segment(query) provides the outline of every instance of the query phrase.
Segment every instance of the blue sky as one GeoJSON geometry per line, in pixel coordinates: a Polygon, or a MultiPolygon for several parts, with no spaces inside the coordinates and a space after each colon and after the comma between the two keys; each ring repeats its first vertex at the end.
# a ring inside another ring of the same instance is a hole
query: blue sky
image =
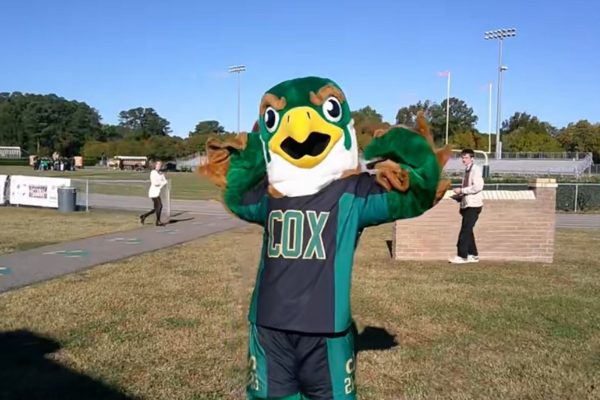
{"type": "Polygon", "coordinates": [[[379,1],[198,1],[106,0],[4,1],[1,8],[0,91],[56,94],[69,99],[84,101],[99,111],[105,123],[117,123],[119,111],[140,106],[151,107],[170,122],[173,133],[185,137],[199,120],[218,119],[229,131],[237,128],[237,78],[227,73],[227,66],[244,63],[248,70],[242,74],[241,129],[250,129],[257,116],[260,98],[267,89],[281,81],[300,76],[316,75],[329,77],[342,86],[353,110],[370,104],[388,120],[393,121],[398,108],[427,98],[440,102],[446,97],[446,79],[437,75],[438,71],[451,70],[451,95],[465,100],[479,116],[478,128],[486,132],[488,121],[488,82],[493,82],[493,130],[495,125],[498,42],[483,40],[485,30],[516,27],[518,36],[504,41],[504,63],[509,69],[504,75],[502,110],[503,120],[516,111],[526,111],[559,127],[581,119],[600,122],[600,2],[592,0],[475,2],[449,1],[408,2],[399,0],[379,1]]]}

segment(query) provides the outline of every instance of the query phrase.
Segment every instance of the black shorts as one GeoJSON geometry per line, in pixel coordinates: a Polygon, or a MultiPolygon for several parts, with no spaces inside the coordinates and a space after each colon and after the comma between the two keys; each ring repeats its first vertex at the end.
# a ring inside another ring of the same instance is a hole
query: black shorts
{"type": "Polygon", "coordinates": [[[327,335],[305,334],[271,329],[251,324],[249,335],[249,377],[247,391],[249,399],[289,398],[294,399],[307,398],[311,400],[352,400],[356,399],[355,380],[355,366],[354,337],[351,329],[339,334],[327,335]]]}

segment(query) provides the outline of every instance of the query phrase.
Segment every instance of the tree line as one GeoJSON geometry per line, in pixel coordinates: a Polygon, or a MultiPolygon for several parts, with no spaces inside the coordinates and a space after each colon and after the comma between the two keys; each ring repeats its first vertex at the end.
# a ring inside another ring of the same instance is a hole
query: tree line
{"type": "MultiPolygon", "coordinates": [[[[54,94],[45,95],[14,93],[0,93],[0,146],[19,146],[29,154],[50,155],[55,151],[64,156],[83,155],[87,157],[95,157],[119,155],[145,155],[155,159],[169,159],[190,155],[204,150],[205,143],[210,135],[230,135],[218,121],[213,120],[199,121],[195,128],[184,138],[172,134],[169,121],[162,117],[152,108],[137,107],[119,112],[119,123],[115,125],[102,123],[98,111],[84,102],[67,100],[54,94]]],[[[600,162],[600,124],[582,120],[557,128],[533,115],[523,112],[517,112],[502,123],[501,132],[504,152],[592,152],[596,162],[600,162]]],[[[478,118],[465,101],[451,96],[448,130],[449,142],[455,148],[470,148],[488,151],[488,135],[476,129],[478,118]]],[[[446,116],[446,99],[439,103],[426,99],[399,109],[393,124],[413,126],[418,111],[422,110],[430,124],[435,141],[440,145],[445,142],[446,116]]],[[[391,127],[373,107],[367,106],[353,112],[359,147],[364,147],[371,139],[374,131],[391,127]]],[[[495,152],[495,135],[491,135],[491,150],[495,152]]]]}
{"type": "MultiPolygon", "coordinates": [[[[569,123],[566,127],[558,128],[526,112],[517,112],[501,123],[502,152],[581,152],[592,153],[596,163],[600,163],[600,123],[592,123],[586,120],[569,123]]],[[[491,152],[495,151],[495,134],[480,133],[476,128],[478,118],[470,107],[461,99],[450,97],[450,111],[448,121],[448,142],[454,148],[470,148],[478,150],[488,151],[491,143],[491,152]]],[[[423,111],[430,125],[435,142],[439,145],[445,144],[446,126],[446,99],[439,104],[429,100],[425,100],[399,109],[396,116],[395,124],[399,125],[414,126],[418,111],[423,111]]],[[[359,142],[363,147],[369,140],[375,130],[390,127],[375,110],[368,106],[353,112],[359,142]]]]}

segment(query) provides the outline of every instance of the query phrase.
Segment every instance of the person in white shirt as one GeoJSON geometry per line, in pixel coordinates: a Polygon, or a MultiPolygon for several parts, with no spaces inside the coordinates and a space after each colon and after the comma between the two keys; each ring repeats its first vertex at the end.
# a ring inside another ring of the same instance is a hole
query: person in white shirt
{"type": "Polygon", "coordinates": [[[146,213],[140,216],[140,220],[141,224],[145,224],[145,219],[153,213],[157,214],[156,215],[156,226],[164,226],[160,219],[162,210],[162,202],[160,197],[162,188],[168,183],[164,175],[161,171],[162,164],[160,160],[155,163],[154,169],[151,171],[150,178],[151,183],[148,192],[148,197],[152,199],[153,205],[153,209],[146,213]]]}
{"type": "Polygon", "coordinates": [[[450,263],[459,264],[473,262],[479,262],[479,257],[474,235],[473,230],[483,206],[483,193],[484,183],[481,168],[474,163],[474,151],[471,149],[465,149],[461,151],[462,162],[466,168],[461,187],[454,189],[455,199],[460,201],[460,213],[462,216],[462,223],[457,245],[457,255],[449,260],[450,263]]]}

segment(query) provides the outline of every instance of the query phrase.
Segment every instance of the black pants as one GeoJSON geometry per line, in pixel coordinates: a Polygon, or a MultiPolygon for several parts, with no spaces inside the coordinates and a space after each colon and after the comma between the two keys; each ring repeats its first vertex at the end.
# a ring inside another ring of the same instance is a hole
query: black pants
{"type": "Polygon", "coordinates": [[[462,223],[457,245],[458,251],[457,253],[459,257],[465,258],[469,255],[478,256],[478,253],[473,232],[473,229],[477,221],[482,208],[483,207],[469,207],[465,208],[461,208],[460,213],[462,216],[462,223]]]}
{"type": "Polygon", "coordinates": [[[153,197],[155,198],[151,198],[153,202],[153,209],[146,213],[142,215],[144,219],[153,213],[157,214],[156,215],[156,223],[161,223],[160,219],[162,210],[162,202],[160,197],[153,197]]]}
{"type": "Polygon", "coordinates": [[[303,393],[302,399],[320,400],[345,399],[356,399],[355,378],[356,361],[354,343],[354,333],[351,329],[335,334],[316,334],[282,331],[251,324],[249,336],[249,362],[250,372],[247,390],[249,399],[259,398],[263,399],[290,398],[295,394],[303,393]]]}

